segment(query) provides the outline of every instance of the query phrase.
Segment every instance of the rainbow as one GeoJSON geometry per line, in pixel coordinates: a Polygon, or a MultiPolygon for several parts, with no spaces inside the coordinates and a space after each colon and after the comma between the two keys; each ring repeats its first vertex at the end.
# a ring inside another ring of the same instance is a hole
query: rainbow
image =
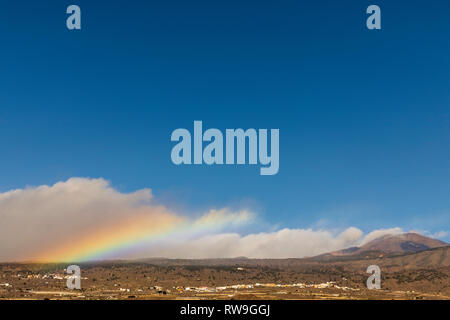
{"type": "Polygon", "coordinates": [[[32,261],[41,262],[81,262],[99,260],[114,259],[124,256],[130,256],[134,252],[147,248],[169,239],[180,239],[207,234],[231,224],[240,224],[246,222],[252,215],[245,211],[238,214],[230,214],[224,210],[214,211],[193,221],[173,215],[153,216],[143,213],[118,221],[88,230],[82,234],[68,236],[66,241],[56,244],[37,253],[32,261]]]}

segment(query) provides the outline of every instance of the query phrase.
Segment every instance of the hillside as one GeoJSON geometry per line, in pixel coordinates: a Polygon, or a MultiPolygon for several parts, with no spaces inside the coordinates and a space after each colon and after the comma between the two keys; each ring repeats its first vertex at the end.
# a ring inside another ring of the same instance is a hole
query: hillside
{"type": "Polygon", "coordinates": [[[445,247],[449,245],[442,241],[423,236],[416,233],[407,233],[399,235],[387,235],[373,240],[359,247],[353,247],[333,252],[320,255],[311,259],[318,261],[349,260],[380,258],[388,256],[395,256],[415,253],[437,248],[445,247]]]}

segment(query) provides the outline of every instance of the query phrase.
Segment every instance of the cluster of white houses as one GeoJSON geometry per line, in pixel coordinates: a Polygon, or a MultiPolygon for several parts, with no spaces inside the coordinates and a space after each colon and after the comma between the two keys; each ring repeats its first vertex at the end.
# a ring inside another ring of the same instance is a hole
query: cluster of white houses
{"type": "Polygon", "coordinates": [[[318,289],[333,288],[345,291],[349,290],[354,291],[358,291],[359,289],[338,286],[335,282],[324,282],[326,283],[312,284],[301,283],[289,284],[261,283],[249,284],[239,284],[227,286],[211,287],[204,286],[196,287],[181,287],[183,286],[174,287],[179,293],[186,292],[215,292],[227,290],[252,289],[260,287],[261,288],[287,288],[291,287],[306,288],[313,288],[318,289]]]}

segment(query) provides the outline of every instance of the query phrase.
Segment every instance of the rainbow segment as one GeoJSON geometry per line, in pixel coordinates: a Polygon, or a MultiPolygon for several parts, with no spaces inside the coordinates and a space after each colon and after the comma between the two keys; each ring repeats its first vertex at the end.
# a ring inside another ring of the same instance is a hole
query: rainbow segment
{"type": "Polygon", "coordinates": [[[194,221],[190,221],[180,217],[171,215],[166,215],[158,217],[151,216],[144,214],[136,215],[123,221],[119,221],[102,228],[98,228],[78,237],[72,236],[70,240],[57,246],[37,254],[34,261],[43,262],[78,262],[100,260],[120,257],[140,250],[168,239],[180,238],[204,234],[217,230],[231,224],[242,224],[249,220],[253,215],[246,211],[242,211],[236,214],[230,213],[226,210],[214,211],[194,221]]]}

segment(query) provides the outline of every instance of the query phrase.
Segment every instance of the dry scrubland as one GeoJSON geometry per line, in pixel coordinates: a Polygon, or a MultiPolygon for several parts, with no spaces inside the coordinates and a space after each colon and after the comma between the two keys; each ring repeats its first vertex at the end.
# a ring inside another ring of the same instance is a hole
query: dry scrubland
{"type": "Polygon", "coordinates": [[[365,252],[364,256],[331,258],[324,256],[308,259],[298,259],[262,260],[239,258],[235,259],[187,260],[153,259],[131,262],[117,261],[79,264],[82,270],[82,290],[67,290],[64,269],[68,264],[0,264],[0,299],[450,299],[450,246],[421,252],[396,256],[385,256],[375,252],[365,252]],[[380,265],[382,272],[382,290],[370,291],[364,286],[368,275],[364,272],[370,264],[380,265]]]}

